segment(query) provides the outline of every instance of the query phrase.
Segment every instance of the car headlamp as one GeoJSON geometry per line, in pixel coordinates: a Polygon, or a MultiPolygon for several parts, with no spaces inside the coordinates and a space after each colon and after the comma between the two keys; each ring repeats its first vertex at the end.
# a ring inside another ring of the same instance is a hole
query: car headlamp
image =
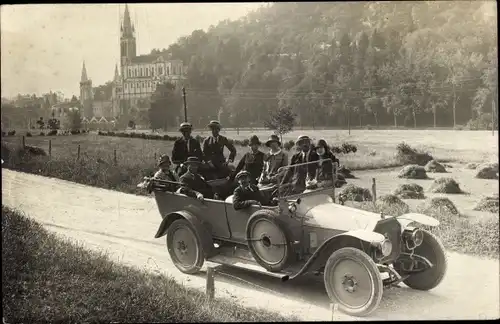
{"type": "Polygon", "coordinates": [[[419,229],[415,229],[412,233],[411,237],[413,242],[415,246],[416,247],[420,246],[423,242],[424,238],[424,233],[419,229]]]}
{"type": "Polygon", "coordinates": [[[417,228],[408,228],[404,231],[403,236],[403,238],[407,247],[407,249],[412,250],[419,246],[423,243],[424,237],[424,232],[417,228]]]}
{"type": "Polygon", "coordinates": [[[295,203],[291,203],[288,208],[289,212],[291,213],[295,213],[297,209],[297,207],[295,203]]]}
{"type": "Polygon", "coordinates": [[[392,243],[389,239],[385,239],[380,245],[380,249],[383,256],[386,257],[390,255],[392,251],[392,243]]]}

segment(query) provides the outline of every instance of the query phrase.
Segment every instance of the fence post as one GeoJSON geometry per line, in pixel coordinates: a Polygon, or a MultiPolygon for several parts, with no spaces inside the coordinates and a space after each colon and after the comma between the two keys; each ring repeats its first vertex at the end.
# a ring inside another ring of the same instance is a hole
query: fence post
{"type": "Polygon", "coordinates": [[[22,139],[22,148],[25,149],[25,137],[23,134],[22,139]]]}
{"type": "Polygon", "coordinates": [[[208,301],[212,301],[214,298],[214,294],[215,290],[214,285],[214,272],[215,272],[213,267],[207,267],[206,289],[206,293],[208,301]]]}
{"type": "Polygon", "coordinates": [[[80,154],[81,148],[79,143],[77,153],[77,160],[79,160],[80,156],[80,154]]]}
{"type": "Polygon", "coordinates": [[[114,151],[114,164],[117,165],[117,153],[115,148],[114,151]]]}
{"type": "Polygon", "coordinates": [[[52,150],[51,140],[49,138],[49,160],[51,158],[51,154],[52,150]]]}
{"type": "Polygon", "coordinates": [[[375,203],[377,195],[376,192],[376,179],[374,178],[372,178],[372,188],[373,202],[375,203]]]}

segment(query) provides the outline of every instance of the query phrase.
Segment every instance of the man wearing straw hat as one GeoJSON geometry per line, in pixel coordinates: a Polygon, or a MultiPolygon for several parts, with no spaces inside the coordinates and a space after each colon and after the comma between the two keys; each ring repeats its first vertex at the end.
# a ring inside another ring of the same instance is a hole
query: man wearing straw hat
{"type": "Polygon", "coordinates": [[[282,189],[286,189],[286,195],[291,195],[303,192],[306,188],[306,181],[315,179],[317,170],[317,162],[319,159],[318,154],[312,149],[311,140],[307,135],[302,135],[297,138],[296,145],[300,151],[292,156],[290,165],[292,166],[298,164],[309,163],[308,165],[300,165],[288,168],[282,183],[289,185],[282,189]],[[316,163],[310,163],[311,162],[316,162],[316,163]]]}
{"type": "Polygon", "coordinates": [[[224,178],[230,175],[231,171],[227,164],[233,163],[236,156],[236,149],[232,143],[226,137],[219,134],[221,127],[219,121],[213,120],[208,124],[208,128],[212,130],[212,135],[207,137],[204,141],[203,146],[203,153],[205,161],[214,171],[216,174],[216,178],[224,178]],[[224,156],[224,147],[227,147],[230,152],[228,159],[226,160],[224,156]]]}
{"type": "Polygon", "coordinates": [[[288,155],[282,151],[280,142],[278,136],[273,134],[266,142],[265,145],[270,148],[269,153],[265,155],[263,168],[259,180],[259,184],[263,185],[271,183],[278,183],[278,171],[279,169],[288,165],[288,155]]]}
{"type": "Polygon", "coordinates": [[[196,139],[191,136],[192,129],[192,125],[187,122],[183,122],[180,126],[179,130],[183,136],[176,140],[173,147],[172,154],[172,159],[173,163],[177,165],[176,171],[179,175],[183,174],[186,170],[180,166],[186,161],[189,156],[196,156],[201,162],[203,155],[200,144],[196,139]]]}
{"type": "Polygon", "coordinates": [[[214,193],[212,188],[199,173],[199,168],[203,163],[196,157],[190,155],[184,163],[187,167],[187,171],[180,178],[181,187],[179,192],[190,197],[196,198],[200,200],[204,200],[204,198],[214,199],[214,193]]]}

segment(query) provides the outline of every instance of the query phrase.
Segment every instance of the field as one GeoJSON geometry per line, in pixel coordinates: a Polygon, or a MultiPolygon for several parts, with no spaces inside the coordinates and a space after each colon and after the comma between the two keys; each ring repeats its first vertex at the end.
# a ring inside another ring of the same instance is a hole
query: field
{"type": "Polygon", "coordinates": [[[287,318],[274,313],[254,308],[242,307],[231,301],[222,299],[207,302],[204,294],[196,290],[183,287],[171,278],[149,273],[114,263],[104,254],[86,250],[80,246],[62,239],[44,229],[42,225],[2,205],[2,269],[3,309],[4,323],[33,322],[117,322],[211,322],[293,321],[295,318],[287,318]]]}
{"type": "MultiPolygon", "coordinates": [[[[324,138],[331,144],[338,145],[344,142],[357,145],[358,152],[338,155],[340,162],[353,171],[356,178],[347,181],[365,188],[371,188],[372,178],[376,179],[378,196],[389,194],[401,183],[416,183],[424,187],[426,200],[404,200],[412,210],[416,211],[431,198],[444,196],[450,199],[457,207],[461,215],[473,222],[499,219],[495,213],[472,210],[477,202],[484,196],[498,194],[498,180],[484,180],[474,178],[474,171],[465,167],[467,163],[498,161],[498,135],[480,131],[423,130],[352,130],[350,137],[346,131],[331,131],[323,130],[314,132],[309,130],[303,133],[308,133],[316,140],[324,138]],[[403,164],[396,154],[396,145],[405,142],[418,149],[428,152],[438,161],[446,162],[447,173],[429,173],[430,180],[410,180],[397,178],[397,174],[403,164]],[[457,181],[464,192],[463,194],[431,194],[428,190],[434,180],[441,177],[450,177],[457,181]]],[[[155,171],[155,157],[162,153],[171,155],[172,141],[104,136],[93,134],[82,135],[45,137],[41,136],[25,137],[26,145],[37,146],[48,152],[50,138],[52,145],[52,157],[50,161],[45,157],[32,158],[14,163],[7,161],[6,167],[18,170],[72,181],[84,184],[131,193],[145,194],[137,190],[136,185],[141,182],[143,176],[150,175],[155,171]],[[77,160],[78,145],[80,148],[80,159],[77,160]],[[117,165],[113,163],[115,149],[117,165]]],[[[254,132],[248,131],[229,131],[223,134],[232,139],[242,139],[250,137],[254,132]]],[[[2,138],[11,147],[18,146],[21,142],[21,136],[2,138]]],[[[284,141],[296,138],[301,133],[297,131],[286,135],[284,141]]],[[[264,142],[270,132],[258,131],[257,134],[264,142]]],[[[248,148],[237,147],[238,153],[236,163],[248,148]]],[[[453,249],[470,252],[472,251],[463,244],[453,249]]],[[[206,136],[208,132],[200,133],[193,134],[206,136]]],[[[462,226],[462,218],[455,226],[462,226]]],[[[481,224],[473,227],[481,228],[481,224]]],[[[487,255],[492,252],[488,248],[487,255]]]]}

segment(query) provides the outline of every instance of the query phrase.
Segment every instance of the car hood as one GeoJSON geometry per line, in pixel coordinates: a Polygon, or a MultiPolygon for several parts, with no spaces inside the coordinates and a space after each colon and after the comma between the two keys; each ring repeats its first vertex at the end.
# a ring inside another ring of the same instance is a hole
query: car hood
{"type": "Polygon", "coordinates": [[[297,214],[305,216],[305,225],[307,226],[345,231],[365,229],[363,230],[374,230],[377,223],[380,219],[380,215],[376,213],[361,210],[333,203],[332,197],[324,194],[312,196],[303,198],[298,206],[297,210],[297,214]]]}

